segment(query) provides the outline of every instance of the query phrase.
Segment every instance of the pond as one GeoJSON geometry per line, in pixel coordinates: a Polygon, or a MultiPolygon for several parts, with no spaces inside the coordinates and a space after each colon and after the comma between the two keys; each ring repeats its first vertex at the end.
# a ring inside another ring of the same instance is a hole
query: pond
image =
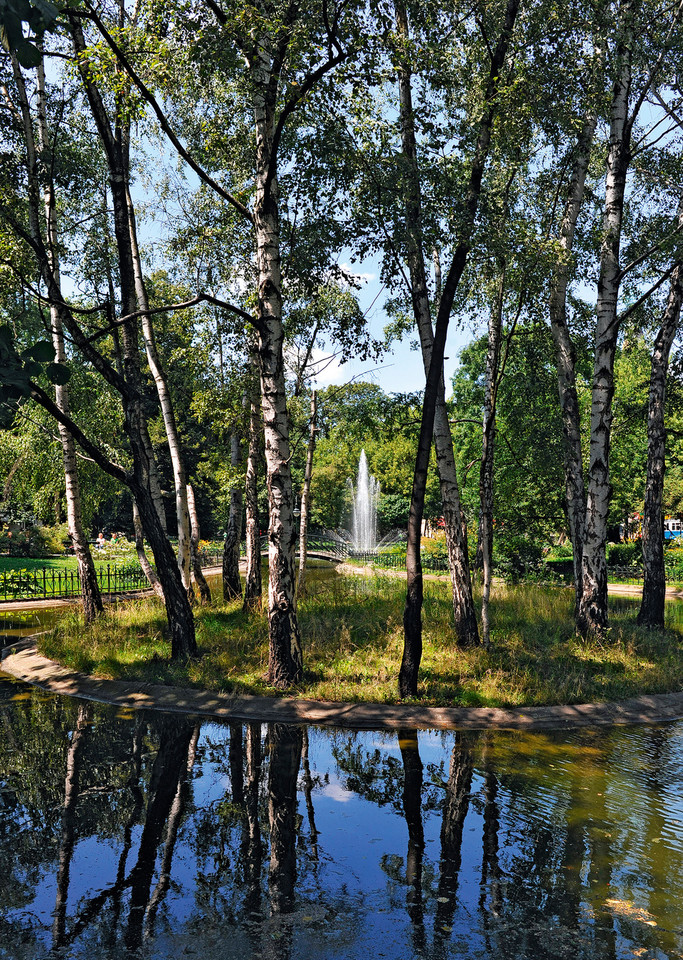
{"type": "Polygon", "coordinates": [[[69,607],[65,605],[58,605],[53,607],[16,609],[5,610],[0,605],[0,648],[20,638],[33,635],[40,631],[49,629],[69,607]]]}
{"type": "Polygon", "coordinates": [[[312,958],[428,958],[674,958],[683,954],[683,724],[567,733],[360,732],[279,725],[201,723],[190,717],[122,713],[90,702],[58,698],[2,678],[0,688],[0,959],[201,958],[205,960],[312,958]]]}

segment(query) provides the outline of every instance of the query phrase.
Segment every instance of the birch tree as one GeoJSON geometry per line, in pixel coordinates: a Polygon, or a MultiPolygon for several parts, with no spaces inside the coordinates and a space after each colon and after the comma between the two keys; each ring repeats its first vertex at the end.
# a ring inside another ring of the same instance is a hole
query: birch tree
{"type": "MultiPolygon", "coordinates": [[[[29,199],[29,223],[33,237],[44,245],[48,258],[47,268],[51,271],[55,286],[61,290],[57,209],[53,178],[39,173],[39,161],[47,169],[51,167],[50,158],[54,153],[48,125],[48,111],[43,52],[36,67],[35,90],[35,117],[32,113],[29,94],[18,60],[12,55],[12,66],[18,103],[15,104],[7,87],[3,88],[5,103],[18,128],[23,131],[29,199]],[[43,226],[41,230],[39,211],[41,193],[43,208],[43,226]]],[[[58,424],[64,469],[68,528],[78,565],[85,622],[92,622],[103,609],[95,568],[83,522],[75,443],[66,428],[58,424]]],[[[54,351],[54,361],[63,366],[67,358],[62,325],[58,310],[54,304],[49,304],[49,331],[54,351]]],[[[67,383],[55,383],[55,399],[57,405],[67,416],[71,413],[67,383]]]]}
{"type": "Polygon", "coordinates": [[[356,12],[350,8],[328,10],[326,4],[302,11],[294,4],[221,6],[211,1],[193,6],[184,37],[178,23],[178,36],[165,39],[167,49],[174,39],[215,62],[214,42],[219,40],[225,69],[231,69],[241,98],[240,110],[251,112],[255,148],[252,176],[253,203],[250,208],[235,192],[225,188],[181,142],[159,102],[96,11],[90,14],[123,69],[145,101],[150,105],[161,127],[183,159],[212,191],[250,225],[256,256],[258,298],[255,315],[233,309],[257,330],[270,521],[269,532],[269,681],[276,687],[288,687],[301,676],[302,656],[296,611],[294,565],[295,529],[283,353],[283,285],[281,255],[279,169],[283,140],[297,112],[323,79],[349,56],[349,30],[356,12]],[[204,23],[209,46],[202,52],[203,36],[192,34],[197,23],[204,23]]]}
{"type": "MultiPolygon", "coordinates": [[[[664,486],[666,434],[665,422],[666,385],[670,351],[680,325],[681,306],[683,301],[683,264],[677,262],[671,277],[669,293],[659,329],[653,346],[649,389],[647,430],[648,436],[648,453],[642,537],[644,579],[641,605],[638,614],[638,623],[651,627],[664,628],[664,612],[666,588],[663,549],[663,517],[662,502],[664,486]]],[[[683,214],[679,206],[679,223],[683,214]]]]}
{"type": "MultiPolygon", "coordinates": [[[[639,145],[633,141],[634,129],[647,96],[655,84],[661,84],[664,71],[670,68],[680,26],[681,4],[677,4],[664,35],[658,37],[654,61],[645,65],[640,60],[647,51],[634,45],[635,32],[642,23],[638,15],[640,11],[629,1],[619,4],[612,55],[613,83],[611,95],[609,137],[605,177],[605,195],[597,290],[594,366],[591,395],[590,442],[582,574],[582,593],[577,616],[577,626],[583,634],[600,633],[608,624],[606,544],[610,491],[609,457],[614,387],[614,364],[620,326],[625,312],[619,312],[619,292],[625,277],[653,252],[647,249],[622,267],[620,256],[627,180],[631,163],[639,145]]],[[[654,245],[655,251],[662,241],[654,245]]]]}
{"type": "MultiPolygon", "coordinates": [[[[425,376],[429,373],[434,337],[422,232],[421,193],[412,93],[411,69],[404,55],[399,54],[398,76],[402,150],[406,166],[405,211],[407,239],[407,259],[410,276],[410,290],[414,317],[420,340],[425,376]]],[[[478,643],[479,637],[473,601],[465,530],[462,520],[459,488],[453,451],[453,445],[445,401],[445,386],[442,376],[438,385],[434,418],[434,441],[441,486],[450,569],[456,638],[461,645],[467,646],[478,643]]],[[[397,0],[394,4],[398,42],[405,45],[410,38],[406,9],[402,0],[397,0]]]]}
{"type": "Polygon", "coordinates": [[[481,193],[484,170],[490,146],[500,81],[519,8],[519,0],[508,0],[499,30],[498,40],[495,49],[491,51],[490,66],[483,102],[483,112],[478,125],[476,146],[470,165],[461,231],[446,275],[437,313],[432,350],[425,389],[408,527],[407,564],[407,589],[404,613],[404,648],[399,677],[399,692],[402,697],[416,696],[419,668],[422,651],[422,627],[421,616],[423,593],[422,570],[420,558],[420,533],[437,396],[442,377],[444,354],[452,304],[468,258],[474,224],[481,193]]]}

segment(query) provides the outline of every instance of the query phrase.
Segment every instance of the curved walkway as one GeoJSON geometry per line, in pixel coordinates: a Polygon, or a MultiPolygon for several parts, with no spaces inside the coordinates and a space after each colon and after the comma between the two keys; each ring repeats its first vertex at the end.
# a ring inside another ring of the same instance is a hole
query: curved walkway
{"type": "Polygon", "coordinates": [[[4,650],[2,654],[2,671],[13,677],[54,693],[112,704],[122,708],[164,711],[227,720],[304,723],[365,729],[381,729],[406,727],[450,729],[550,729],[623,724],[659,723],[683,718],[683,693],[642,696],[619,702],[510,709],[486,708],[440,708],[409,704],[393,705],[300,700],[296,699],[217,693],[191,688],[172,687],[145,683],[97,679],[65,668],[37,653],[35,639],[30,638],[4,650]]]}

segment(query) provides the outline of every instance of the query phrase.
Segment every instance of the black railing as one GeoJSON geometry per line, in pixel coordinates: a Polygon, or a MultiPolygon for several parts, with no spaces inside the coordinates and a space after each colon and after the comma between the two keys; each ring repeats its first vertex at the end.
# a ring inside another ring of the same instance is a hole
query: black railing
{"type": "MultiPolygon", "coordinates": [[[[6,601],[29,599],[63,599],[81,595],[80,575],[78,569],[68,570],[43,567],[29,570],[4,571],[0,573],[0,601],[6,601]]],[[[148,581],[140,568],[133,564],[99,566],[96,570],[97,579],[101,592],[106,595],[118,594],[143,589],[148,586],[148,581]]]]}

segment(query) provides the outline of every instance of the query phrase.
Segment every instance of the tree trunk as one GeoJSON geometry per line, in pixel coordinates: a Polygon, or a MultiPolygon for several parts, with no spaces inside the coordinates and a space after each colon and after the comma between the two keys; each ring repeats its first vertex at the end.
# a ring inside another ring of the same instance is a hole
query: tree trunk
{"type": "Polygon", "coordinates": [[[404,614],[404,648],[399,677],[399,693],[401,697],[416,696],[418,676],[422,650],[421,612],[423,595],[422,571],[420,557],[420,535],[437,397],[443,377],[443,361],[450,314],[456,291],[467,261],[474,222],[478,206],[485,163],[487,158],[496,108],[495,99],[500,73],[505,60],[519,6],[519,0],[508,0],[502,32],[492,58],[484,105],[484,113],[480,122],[475,153],[470,171],[464,218],[458,242],[446,277],[437,315],[432,351],[425,389],[409,516],[406,568],[407,572],[407,587],[404,614]]]}
{"type": "MultiPolygon", "coordinates": [[[[126,390],[122,394],[126,430],[130,443],[133,465],[128,481],[139,510],[144,531],[154,555],[157,574],[163,588],[172,648],[172,659],[183,659],[196,655],[195,629],[191,606],[178,569],[175,556],[153,497],[150,479],[156,469],[144,411],[138,343],[138,324],[132,319],[120,325],[126,390]]],[[[126,127],[117,115],[113,130],[101,95],[88,68],[88,57],[81,25],[75,17],[68,17],[75,49],[79,56],[79,70],[93,117],[107,158],[112,194],[116,247],[118,256],[121,305],[124,317],[136,313],[135,269],[130,236],[130,222],[126,180],[128,165],[126,127]]]]}
{"type": "Polygon", "coordinates": [[[244,595],[244,610],[260,608],[262,597],[261,554],[258,504],[258,474],[260,458],[260,440],[261,422],[259,396],[252,396],[250,406],[249,437],[245,489],[246,513],[246,571],[244,595]]]}
{"type": "MultiPolygon", "coordinates": [[[[443,507],[452,591],[455,632],[458,645],[467,646],[478,643],[479,638],[473,598],[465,528],[463,524],[451,431],[445,401],[445,387],[441,375],[436,402],[434,424],[434,441],[443,507]]],[[[421,198],[411,83],[411,73],[407,64],[401,64],[398,71],[402,145],[406,166],[406,197],[407,257],[410,275],[413,312],[420,339],[425,376],[428,374],[434,337],[424,255],[421,218],[421,198]]],[[[397,30],[402,37],[408,39],[409,33],[406,11],[402,0],[395,0],[397,30]]],[[[441,291],[441,274],[438,252],[434,251],[437,297],[441,291]]]]}
{"type": "MultiPolygon", "coordinates": [[[[644,576],[642,599],[637,621],[641,625],[653,628],[663,628],[666,587],[663,548],[663,518],[662,503],[665,466],[666,435],[664,417],[666,394],[666,383],[670,350],[679,326],[683,293],[683,266],[678,264],[672,274],[669,296],[659,332],[656,338],[652,354],[648,409],[648,454],[642,541],[644,576]]],[[[683,216],[683,212],[679,206],[679,224],[683,216]]]]}
{"type": "MultiPolygon", "coordinates": [[[[224,543],[222,567],[223,585],[223,598],[227,601],[233,600],[242,596],[242,587],[239,569],[239,561],[242,525],[243,497],[241,487],[236,481],[230,492],[230,502],[229,519],[224,543]]],[[[241,445],[239,435],[234,431],[231,437],[231,465],[235,476],[241,460],[241,445]]]]}
{"type": "Polygon", "coordinates": [[[211,604],[211,592],[202,570],[199,550],[200,532],[199,524],[194,493],[192,486],[188,483],[187,488],[187,500],[191,524],[191,556],[192,564],[195,580],[199,588],[200,596],[202,604],[211,604]]]}
{"type": "Polygon", "coordinates": [[[492,573],[493,531],[493,474],[497,391],[499,376],[502,333],[502,320],[505,285],[505,267],[503,263],[495,305],[489,314],[487,357],[479,490],[480,496],[479,527],[483,578],[482,589],[482,639],[485,645],[490,644],[490,630],[489,607],[492,573]]]}
{"type": "Polygon", "coordinates": [[[311,410],[309,436],[301,502],[300,530],[299,539],[299,570],[297,590],[297,596],[302,597],[305,591],[306,568],[307,556],[307,532],[310,509],[310,489],[317,428],[317,393],[313,390],[311,400],[311,410]]]}
{"type": "Polygon", "coordinates": [[[258,283],[259,357],[269,509],[269,585],[268,596],[269,652],[268,680],[274,687],[287,688],[300,679],[302,672],[302,655],[296,611],[294,552],[296,533],[290,463],[289,426],[286,403],[283,339],[279,212],[277,174],[273,146],[277,77],[270,65],[270,55],[265,37],[260,42],[253,69],[256,140],[256,192],[254,210],[254,224],[257,246],[258,283]]]}
{"type": "MultiPolygon", "coordinates": [[[[159,356],[151,317],[144,312],[141,318],[146,353],[150,369],[154,379],[161,407],[174,479],[178,541],[178,564],[184,587],[191,594],[190,551],[190,519],[187,496],[186,473],[181,452],[176,420],[171,397],[165,373],[159,356]]],[[[126,195],[129,214],[129,231],[134,273],[136,295],[139,309],[143,311],[149,311],[149,303],[143,275],[137,239],[135,213],[128,186],[129,171],[126,171],[126,195]]]]}
{"type": "Polygon", "coordinates": [[[134,537],[137,557],[144,574],[155,593],[163,600],[164,598],[163,589],[154,569],[150,562],[145,549],[143,528],[139,510],[135,499],[133,499],[133,519],[134,537]]]}
{"type": "Polygon", "coordinates": [[[270,762],[268,782],[268,813],[270,832],[269,894],[272,914],[279,914],[292,912],[296,877],[296,836],[297,782],[302,750],[302,727],[271,723],[268,728],[268,743],[270,754],[270,762]]]}
{"type": "MultiPolygon", "coordinates": [[[[68,529],[78,564],[84,619],[86,623],[92,623],[103,608],[96,572],[87,537],[83,527],[80,484],[79,485],[75,442],[63,424],[58,424],[64,465],[68,529]]],[[[60,267],[58,253],[57,210],[53,184],[51,180],[43,185],[43,194],[47,247],[52,275],[56,286],[61,289],[60,267]]],[[[38,144],[45,163],[49,154],[49,141],[46,110],[46,94],[44,64],[42,58],[37,67],[37,93],[38,144]]],[[[66,357],[62,324],[59,312],[54,304],[50,304],[50,319],[51,337],[55,352],[55,363],[65,363],[66,357]]],[[[57,406],[69,417],[70,413],[68,389],[66,385],[55,385],[55,397],[57,406]]],[[[15,75],[19,81],[20,99],[28,111],[28,103],[21,73],[16,69],[15,75]]],[[[38,177],[35,167],[29,170],[29,175],[38,177]]]]}
{"type": "Polygon", "coordinates": [[[603,632],[608,624],[606,547],[608,514],[611,491],[609,472],[609,462],[614,384],[614,363],[619,329],[618,298],[621,278],[619,257],[625,187],[630,160],[631,122],[628,115],[631,80],[630,49],[630,33],[626,31],[618,43],[616,60],[620,67],[614,86],[611,110],[610,140],[607,162],[603,227],[598,288],[594,367],[592,389],[589,466],[582,576],[582,592],[577,619],[577,628],[584,635],[603,632]]]}
{"type": "Polygon", "coordinates": [[[564,212],[559,232],[560,255],[554,267],[549,302],[549,312],[556,359],[558,387],[563,430],[564,465],[567,519],[573,554],[576,611],[578,611],[582,593],[582,576],[583,544],[585,529],[585,490],[582,458],[580,413],[576,386],[575,351],[567,322],[566,297],[570,274],[572,249],[575,230],[584,195],[585,181],[597,119],[595,111],[589,111],[576,146],[576,153],[564,212]]]}

